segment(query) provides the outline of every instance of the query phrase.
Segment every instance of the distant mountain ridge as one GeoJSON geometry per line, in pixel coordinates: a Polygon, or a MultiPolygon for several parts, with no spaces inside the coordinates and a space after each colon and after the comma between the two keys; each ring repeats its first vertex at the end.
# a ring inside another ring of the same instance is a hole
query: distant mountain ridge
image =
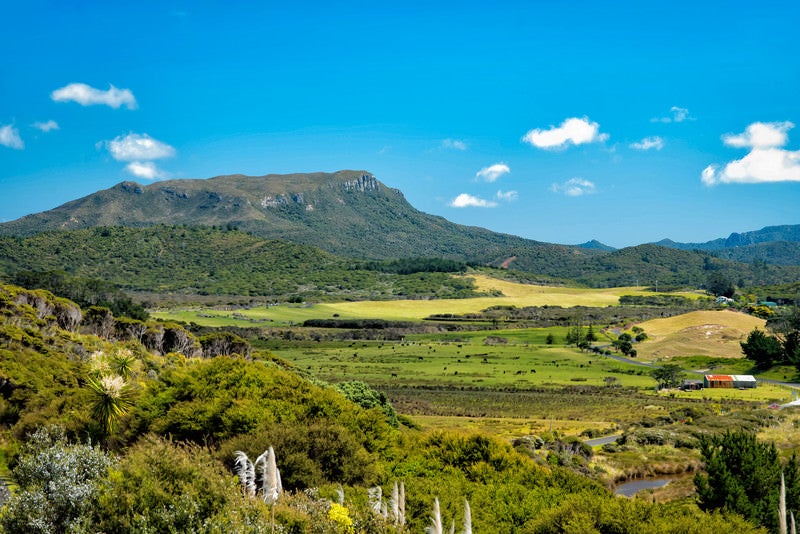
{"type": "Polygon", "coordinates": [[[314,246],[332,254],[363,259],[385,259],[426,256],[501,265],[513,258],[513,267],[540,272],[543,265],[569,263],[575,256],[588,257],[601,252],[572,246],[549,244],[475,227],[459,225],[440,217],[420,212],[410,205],[399,190],[387,187],[366,171],[339,171],[334,173],[275,175],[256,177],[233,175],[204,179],[169,180],[143,185],[133,182],[124,182],[45,212],[34,214],[0,225],[0,236],[28,236],[47,230],[71,230],[100,226],[149,226],[157,224],[234,227],[260,237],[314,246]]]}
{"type": "Polygon", "coordinates": [[[681,243],[666,239],[654,243],[668,248],[684,250],[701,250],[709,252],[719,257],[742,262],[760,261],[780,265],[800,265],[800,225],[781,225],[765,227],[759,230],[740,233],[732,233],[726,238],[720,238],[703,243],[681,243]]]}
{"type": "Polygon", "coordinates": [[[438,216],[423,213],[411,206],[399,190],[387,187],[369,172],[347,170],[338,172],[260,176],[228,175],[205,179],[169,180],[145,185],[127,181],[49,210],[0,225],[0,236],[25,237],[48,231],[77,230],[96,227],[206,226],[242,230],[260,238],[312,246],[341,257],[371,260],[429,257],[464,261],[575,280],[591,286],[654,284],[702,284],[709,268],[709,253],[721,258],[714,268],[724,271],[728,277],[750,284],[779,283],[800,278],[795,269],[783,270],[776,267],[800,265],[800,243],[768,239],[800,239],[800,226],[771,227],[703,244],[682,244],[669,241],[616,250],[595,240],[576,246],[550,244],[470,226],[459,225],[438,216]],[[720,243],[754,243],[725,249],[720,243]],[[767,270],[760,267],[761,263],[779,264],[767,270]]]}

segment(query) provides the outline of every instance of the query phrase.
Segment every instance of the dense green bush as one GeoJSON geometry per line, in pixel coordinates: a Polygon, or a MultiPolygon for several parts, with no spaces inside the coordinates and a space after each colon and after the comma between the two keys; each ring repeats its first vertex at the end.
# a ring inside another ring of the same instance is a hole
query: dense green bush
{"type": "Polygon", "coordinates": [[[14,478],[19,487],[0,516],[0,524],[5,532],[11,534],[50,533],[90,531],[92,527],[91,515],[100,492],[99,483],[114,462],[108,454],[93,446],[69,443],[63,430],[58,427],[41,428],[31,435],[25,443],[13,471],[14,478]]]}
{"type": "Polygon", "coordinates": [[[231,528],[230,532],[248,532],[259,531],[247,527],[257,523],[266,526],[269,522],[269,515],[264,504],[259,499],[246,499],[234,477],[210,453],[206,448],[198,445],[172,442],[152,436],[146,436],[127,451],[125,455],[101,482],[96,505],[93,510],[93,521],[98,531],[122,533],[203,532],[219,532],[224,524],[231,528]]]}

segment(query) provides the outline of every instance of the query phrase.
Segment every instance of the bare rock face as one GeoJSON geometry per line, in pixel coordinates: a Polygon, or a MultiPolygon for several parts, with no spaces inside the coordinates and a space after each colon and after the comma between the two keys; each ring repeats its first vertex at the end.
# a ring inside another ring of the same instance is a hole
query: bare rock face
{"type": "Polygon", "coordinates": [[[366,173],[352,180],[346,181],[340,183],[340,188],[350,191],[367,192],[379,190],[379,181],[372,175],[366,173]]]}

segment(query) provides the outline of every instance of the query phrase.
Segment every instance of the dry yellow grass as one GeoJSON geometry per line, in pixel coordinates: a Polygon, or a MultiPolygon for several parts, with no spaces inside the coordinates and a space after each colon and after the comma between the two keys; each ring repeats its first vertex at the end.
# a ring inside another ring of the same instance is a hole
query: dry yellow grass
{"type": "Polygon", "coordinates": [[[735,358],[742,357],[740,344],[754,328],[764,328],[765,324],[764,320],[746,314],[728,310],[722,311],[697,311],[670,318],[654,319],[640,324],[650,339],[635,346],[640,359],[667,359],[677,356],[701,355],[706,356],[735,358]]]}
{"type": "Polygon", "coordinates": [[[600,429],[608,431],[615,428],[613,423],[604,421],[600,422],[555,419],[503,418],[481,417],[415,415],[410,417],[425,430],[443,430],[456,432],[473,433],[477,432],[487,434],[510,441],[516,437],[533,434],[538,435],[551,430],[567,435],[577,435],[587,428],[600,429]]]}
{"type": "MultiPolygon", "coordinates": [[[[284,305],[246,310],[237,310],[236,315],[246,324],[249,320],[299,323],[307,319],[336,317],[352,319],[359,318],[381,318],[389,320],[421,320],[433,314],[462,314],[479,312],[493,306],[542,306],[546,305],[566,307],[579,306],[602,307],[619,304],[619,297],[623,295],[644,295],[655,294],[640,287],[619,287],[604,289],[594,289],[559,286],[543,286],[517,283],[493,278],[480,274],[469,274],[468,278],[474,279],[477,288],[484,292],[501,291],[503,296],[461,299],[405,300],[342,302],[307,305],[284,305]]],[[[218,310],[212,312],[206,308],[197,308],[189,311],[169,310],[154,312],[153,315],[160,318],[193,321],[199,324],[238,324],[232,314],[218,310]]],[[[681,293],[681,295],[692,297],[697,295],[691,293],[681,293]]]]}

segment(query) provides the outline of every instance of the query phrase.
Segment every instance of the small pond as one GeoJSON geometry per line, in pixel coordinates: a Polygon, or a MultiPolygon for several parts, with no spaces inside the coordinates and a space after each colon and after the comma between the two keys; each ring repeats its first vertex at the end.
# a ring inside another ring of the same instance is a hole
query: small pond
{"type": "Polygon", "coordinates": [[[660,488],[665,486],[673,480],[672,478],[648,478],[644,479],[636,479],[617,485],[614,490],[616,495],[621,495],[627,497],[631,497],[640,491],[650,489],[660,488]]]}

